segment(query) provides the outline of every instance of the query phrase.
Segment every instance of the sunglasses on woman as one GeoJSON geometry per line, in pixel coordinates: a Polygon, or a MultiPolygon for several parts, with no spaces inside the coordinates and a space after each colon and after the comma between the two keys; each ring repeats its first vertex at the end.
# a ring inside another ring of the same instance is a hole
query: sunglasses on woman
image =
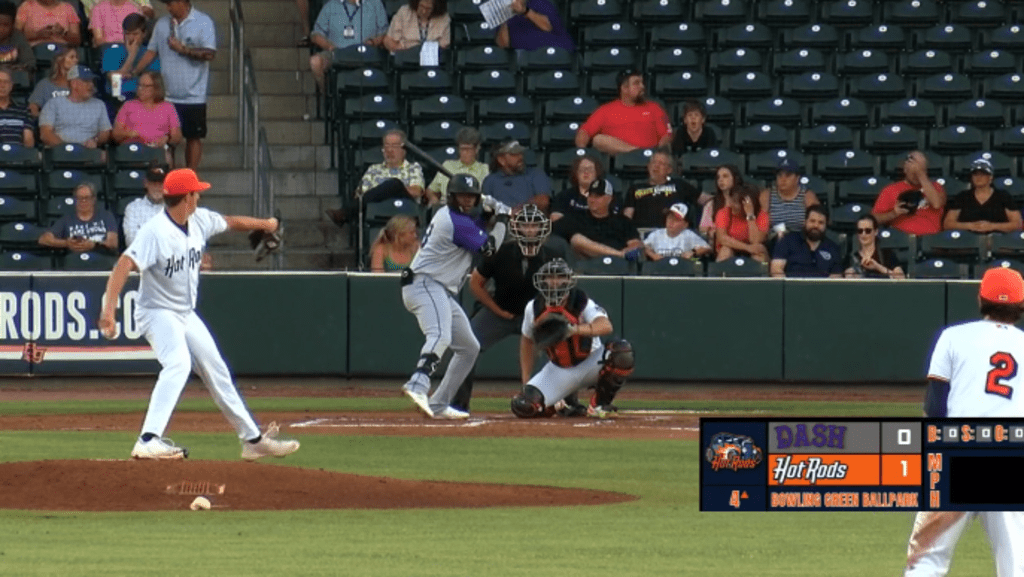
{"type": "Polygon", "coordinates": [[[858,228],[856,229],[858,234],[868,234],[872,233],[876,229],[872,228],[858,228]]]}

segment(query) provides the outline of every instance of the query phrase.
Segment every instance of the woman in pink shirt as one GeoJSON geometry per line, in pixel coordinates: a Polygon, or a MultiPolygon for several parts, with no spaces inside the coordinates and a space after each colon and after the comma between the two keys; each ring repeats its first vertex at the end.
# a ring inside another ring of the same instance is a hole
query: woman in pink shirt
{"type": "Polygon", "coordinates": [[[93,33],[93,46],[111,43],[124,43],[124,37],[122,23],[129,14],[142,14],[141,9],[133,2],[129,0],[103,0],[94,7],[90,18],[89,25],[93,33]]]}
{"type": "Polygon", "coordinates": [[[74,8],[66,2],[58,0],[25,0],[18,8],[15,25],[17,29],[23,33],[28,41],[33,46],[47,42],[77,46],[81,43],[80,20],[74,8]]]}
{"type": "Polygon", "coordinates": [[[148,146],[165,148],[168,164],[173,167],[173,157],[168,146],[175,146],[183,140],[179,119],[173,105],[164,100],[165,93],[162,78],[159,72],[148,71],[139,76],[136,98],[125,103],[120,109],[116,117],[113,129],[113,139],[119,144],[135,142],[144,144],[148,146]]]}

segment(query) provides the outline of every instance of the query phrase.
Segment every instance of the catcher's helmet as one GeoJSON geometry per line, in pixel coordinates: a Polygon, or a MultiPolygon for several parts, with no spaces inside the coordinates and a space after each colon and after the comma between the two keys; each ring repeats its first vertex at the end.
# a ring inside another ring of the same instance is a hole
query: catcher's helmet
{"type": "Polygon", "coordinates": [[[455,197],[456,194],[475,194],[477,197],[474,207],[480,207],[481,201],[481,185],[477,178],[470,174],[464,173],[453,174],[448,184],[447,193],[448,205],[451,210],[463,212],[455,197]]]}
{"type": "Polygon", "coordinates": [[[539,252],[540,246],[545,243],[551,232],[551,220],[534,204],[525,204],[512,218],[510,225],[510,234],[517,241],[518,245],[524,256],[534,256],[539,252]]]}
{"type": "Polygon", "coordinates": [[[546,306],[553,307],[562,305],[577,282],[576,275],[566,261],[559,257],[544,264],[533,277],[534,286],[544,298],[546,306]]]}

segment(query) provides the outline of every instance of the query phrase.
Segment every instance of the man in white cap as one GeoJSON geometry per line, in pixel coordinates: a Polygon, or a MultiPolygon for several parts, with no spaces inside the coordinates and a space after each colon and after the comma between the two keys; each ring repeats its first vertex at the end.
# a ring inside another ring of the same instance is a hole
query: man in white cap
{"type": "Polygon", "coordinates": [[[657,229],[649,233],[644,242],[647,259],[654,261],[667,257],[675,257],[690,258],[703,256],[711,252],[711,248],[703,238],[688,227],[688,208],[686,204],[680,202],[672,205],[669,209],[664,228],[657,229]]]}
{"type": "Polygon", "coordinates": [[[153,349],[162,368],[153,391],[141,433],[131,453],[135,459],[171,460],[187,458],[187,450],[162,437],[192,370],[198,374],[242,442],[241,459],[252,461],[267,456],[283,457],[299,449],[298,441],[276,439],[277,426],[272,423],[265,434],[261,433],[233,382],[229,371],[208,328],[195,311],[202,256],[209,238],[226,230],[244,231],[261,230],[273,233],[280,225],[276,218],[262,219],[243,216],[225,216],[197,206],[200,192],[210,188],[210,183],[201,182],[191,169],[178,169],[168,173],[163,183],[165,210],[146,222],[116,264],[107,282],[99,327],[105,338],[112,339],[117,336],[115,313],[120,294],[131,270],[140,270],[139,298],[135,310],[135,320],[153,349]]]}

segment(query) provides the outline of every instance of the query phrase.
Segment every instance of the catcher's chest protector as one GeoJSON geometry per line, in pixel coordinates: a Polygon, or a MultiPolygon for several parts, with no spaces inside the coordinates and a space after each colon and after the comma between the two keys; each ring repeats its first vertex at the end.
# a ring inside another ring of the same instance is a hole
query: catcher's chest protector
{"type": "MultiPolygon", "coordinates": [[[[578,335],[573,336],[545,349],[550,361],[559,366],[566,368],[576,366],[585,360],[590,354],[592,346],[592,337],[585,337],[578,335]]],[[[566,316],[571,324],[578,324],[583,311],[588,301],[588,296],[581,290],[575,289],[570,292],[565,305],[556,307],[545,307],[543,298],[539,296],[533,300],[534,318],[537,319],[547,312],[559,312],[566,316]]]]}

